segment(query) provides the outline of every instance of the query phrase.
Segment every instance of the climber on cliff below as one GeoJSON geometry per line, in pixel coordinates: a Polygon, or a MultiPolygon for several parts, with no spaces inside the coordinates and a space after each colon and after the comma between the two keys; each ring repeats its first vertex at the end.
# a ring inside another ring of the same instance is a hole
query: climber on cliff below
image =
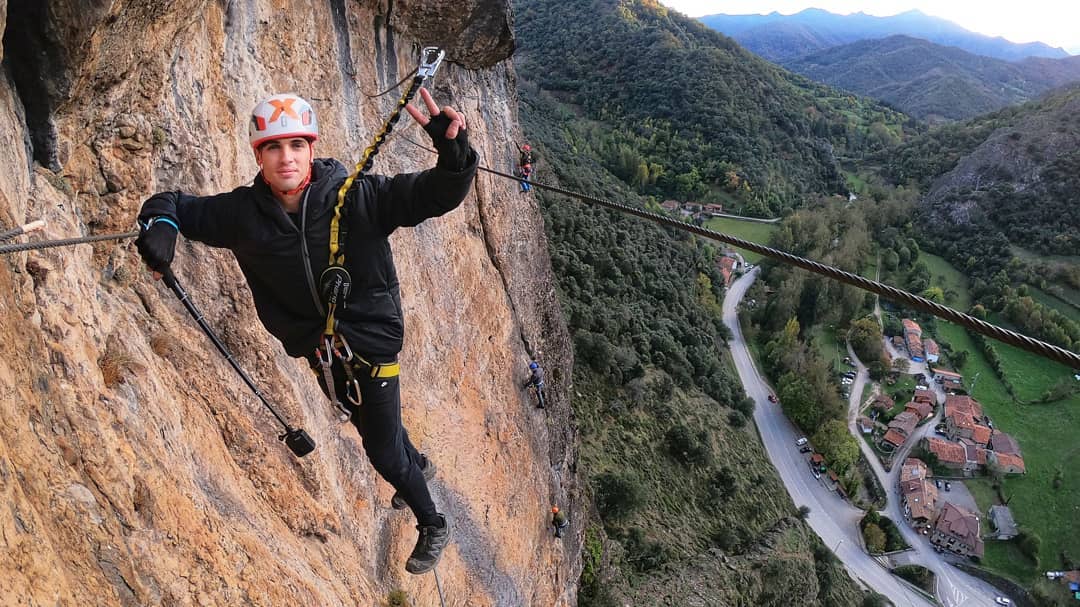
{"type": "Polygon", "coordinates": [[[261,323],[282,343],[287,354],[307,359],[329,399],[348,411],[374,469],[396,489],[394,504],[411,508],[418,522],[419,539],[406,564],[406,571],[417,574],[434,569],[451,537],[451,521],[436,508],[426,482],[434,475],[434,464],[416,450],[402,424],[398,356],[405,333],[398,279],[388,238],[398,227],[410,227],[458,208],[470,190],[478,165],[478,155],[468,143],[466,117],[448,105],[440,109],[426,89],[419,89],[428,117],[411,105],[406,110],[430,136],[439,156],[433,169],[391,176],[360,175],[338,201],[348,177],[345,167],[334,159],[315,158],[313,148],[320,135],[315,113],[309,103],[295,94],[275,94],[256,105],[250,118],[249,139],[260,171],[251,184],[211,196],[196,196],[177,191],[159,193],[146,200],[138,217],[141,229],[136,248],[157,279],[172,264],[178,231],[189,239],[232,251],[246,279],[261,323]]]}
{"type": "Polygon", "coordinates": [[[552,518],[551,523],[554,530],[554,536],[560,539],[563,535],[563,531],[569,524],[567,516],[556,506],[552,506],[552,518]]]}
{"type": "Polygon", "coordinates": [[[527,389],[530,387],[534,388],[537,398],[537,407],[541,409],[545,408],[545,403],[544,388],[545,386],[543,370],[535,360],[529,363],[530,375],[523,387],[527,389]]]}

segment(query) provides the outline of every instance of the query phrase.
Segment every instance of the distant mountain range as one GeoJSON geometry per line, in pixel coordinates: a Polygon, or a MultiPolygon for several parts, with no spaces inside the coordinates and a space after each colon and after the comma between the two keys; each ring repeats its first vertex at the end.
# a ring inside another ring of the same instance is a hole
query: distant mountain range
{"type": "Polygon", "coordinates": [[[785,66],[814,80],[884,101],[910,115],[932,121],[966,119],[1007,106],[1031,100],[1049,90],[1080,79],[1080,56],[1055,59],[1035,57],[1013,62],[973,54],[965,51],[902,35],[879,39],[869,39],[833,47],[785,62],[785,66]]]}
{"type": "Polygon", "coordinates": [[[1065,50],[1037,42],[1022,44],[1014,43],[1000,37],[991,37],[969,31],[949,21],[914,10],[888,17],[878,17],[860,13],[840,15],[812,8],[792,15],[783,15],[775,12],[765,15],[711,15],[699,18],[705,25],[732,37],[751,51],[772,61],[782,64],[813,52],[861,40],[903,35],[927,40],[942,45],[956,47],[972,53],[1014,62],[1029,57],[1063,58],[1070,55],[1065,50]]]}

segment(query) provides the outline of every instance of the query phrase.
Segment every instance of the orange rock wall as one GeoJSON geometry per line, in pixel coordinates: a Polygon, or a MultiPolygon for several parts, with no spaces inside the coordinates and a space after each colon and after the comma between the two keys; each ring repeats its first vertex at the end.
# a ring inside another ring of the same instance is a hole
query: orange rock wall
{"type": "MultiPolygon", "coordinates": [[[[299,461],[277,440],[278,426],[164,286],[149,279],[129,241],[0,255],[0,598],[2,604],[40,605],[379,605],[397,588],[416,606],[438,605],[434,577],[411,577],[402,566],[416,538],[411,516],[388,508],[392,489],[374,474],[351,425],[339,423],[303,362],[289,358],[260,325],[232,254],[181,240],[173,269],[234,356],[286,417],[312,434],[319,448],[299,461]]],[[[34,33],[53,51],[46,62],[32,52],[4,47],[4,58],[24,75],[0,83],[0,228],[44,217],[47,239],[129,231],[144,197],[172,187],[206,195],[250,181],[258,170],[246,142],[247,112],[260,96],[293,90],[314,102],[324,133],[316,151],[353,165],[401,92],[373,99],[364,94],[385,91],[413,69],[420,45],[439,43],[452,51],[432,87],[438,100],[465,111],[482,164],[504,171],[513,166],[517,128],[509,8],[503,1],[396,3],[286,0],[56,1],[38,12],[8,0],[5,27],[34,33]]],[[[552,539],[547,522],[552,502],[575,511],[578,492],[569,404],[572,352],[556,299],[539,210],[509,182],[482,172],[469,198],[453,213],[393,236],[406,314],[406,344],[401,356],[405,423],[415,443],[436,461],[435,500],[456,522],[454,540],[439,568],[447,605],[573,605],[580,564],[580,519],[562,542],[552,539]],[[548,369],[552,405],[538,412],[521,386],[534,353],[548,369]]],[[[428,142],[406,115],[374,164],[375,173],[409,172],[434,165],[434,156],[407,141],[428,142]]]]}

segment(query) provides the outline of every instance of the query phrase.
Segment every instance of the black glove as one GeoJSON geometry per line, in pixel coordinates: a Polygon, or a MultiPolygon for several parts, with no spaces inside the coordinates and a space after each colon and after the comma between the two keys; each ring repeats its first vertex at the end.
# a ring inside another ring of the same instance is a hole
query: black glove
{"type": "Polygon", "coordinates": [[[163,274],[173,260],[178,231],[173,220],[160,216],[150,219],[146,224],[141,226],[139,237],[135,241],[136,246],[142,258],[150,269],[163,274]]]}
{"type": "Polygon", "coordinates": [[[446,132],[452,121],[443,112],[430,118],[429,122],[423,128],[429,135],[438,153],[437,167],[456,172],[464,170],[470,158],[471,150],[465,129],[459,129],[456,137],[452,139],[446,138],[446,132]]]}

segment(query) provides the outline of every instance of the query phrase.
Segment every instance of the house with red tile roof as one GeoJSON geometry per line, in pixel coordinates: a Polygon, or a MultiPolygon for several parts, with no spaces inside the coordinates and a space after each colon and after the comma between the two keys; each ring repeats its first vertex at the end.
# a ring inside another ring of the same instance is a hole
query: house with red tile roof
{"type": "Polygon", "coordinates": [[[916,388],[914,394],[913,400],[916,402],[922,402],[929,403],[932,405],[936,404],[936,396],[933,391],[926,389],[916,388]]]}
{"type": "Polygon", "coordinates": [[[905,343],[913,362],[923,362],[925,358],[921,335],[922,331],[920,326],[912,320],[908,319],[902,319],[902,323],[905,343]]]}
{"type": "Polygon", "coordinates": [[[932,404],[925,402],[912,401],[905,405],[905,411],[909,411],[916,415],[917,419],[921,421],[933,415],[934,411],[934,408],[932,404]]]}
{"type": "Polygon", "coordinates": [[[906,458],[901,468],[900,481],[903,482],[915,479],[925,479],[933,475],[925,463],[921,459],[908,457],[910,458],[906,458]]]}
{"type": "Polygon", "coordinates": [[[963,388],[963,378],[961,374],[938,368],[931,368],[932,374],[935,381],[947,389],[954,388],[963,388]]]}
{"type": "Polygon", "coordinates": [[[864,416],[859,416],[857,419],[857,424],[859,429],[862,434],[872,434],[874,428],[875,422],[868,417],[864,416]]]}
{"type": "Polygon", "coordinates": [[[964,447],[958,443],[947,441],[934,437],[927,437],[925,440],[925,449],[936,456],[940,464],[945,467],[956,470],[963,470],[967,463],[967,459],[964,447]]]}
{"type": "Polygon", "coordinates": [[[949,395],[946,399],[944,407],[946,434],[950,439],[969,439],[982,447],[986,447],[990,443],[991,429],[983,421],[982,406],[969,396],[949,395]]]}
{"type": "Polygon", "coordinates": [[[871,402],[870,408],[885,411],[892,409],[895,404],[894,400],[885,394],[877,394],[871,402]]]}
{"type": "Polygon", "coordinates": [[[972,442],[968,439],[960,439],[959,443],[964,448],[965,454],[965,471],[975,471],[983,468],[987,465],[989,451],[983,447],[972,442]]]}
{"type": "Polygon", "coordinates": [[[988,462],[995,464],[1006,474],[1026,474],[1026,467],[1023,458],[1018,455],[1004,453],[1000,453],[993,451],[986,452],[988,462]]]}
{"type": "Polygon", "coordinates": [[[888,429],[882,440],[896,447],[900,447],[912,433],[920,420],[916,415],[909,410],[904,411],[895,416],[892,421],[888,424],[888,429]]]}
{"type": "Polygon", "coordinates": [[[909,516],[912,526],[918,529],[928,525],[934,520],[936,511],[936,504],[938,496],[937,490],[934,484],[924,479],[913,479],[900,482],[900,492],[905,515],[909,516]]]}
{"type": "Polygon", "coordinates": [[[934,363],[938,362],[940,355],[940,350],[938,344],[933,339],[927,338],[923,340],[923,345],[926,361],[929,363],[934,363]]]}
{"type": "Polygon", "coordinates": [[[977,423],[973,429],[971,439],[977,444],[985,448],[989,444],[991,436],[991,430],[988,426],[977,423]]]}
{"type": "Polygon", "coordinates": [[[974,556],[980,559],[984,553],[984,547],[980,532],[980,521],[978,515],[951,503],[945,502],[934,524],[930,539],[932,544],[939,546],[956,554],[974,556]]]}
{"type": "Polygon", "coordinates": [[[681,203],[677,201],[673,200],[667,200],[662,202],[660,206],[667,211],[671,212],[675,212],[681,207],[681,203]]]}
{"type": "Polygon", "coordinates": [[[1019,444],[1013,437],[1005,433],[995,429],[992,434],[990,441],[990,448],[997,453],[1002,454],[1021,455],[1019,444]]]}
{"type": "Polygon", "coordinates": [[[723,212],[723,205],[714,203],[704,204],[704,213],[705,213],[711,216],[720,216],[723,212]]]}
{"type": "Polygon", "coordinates": [[[983,410],[981,404],[970,396],[964,395],[955,395],[951,394],[946,397],[945,406],[947,416],[950,409],[966,413],[974,417],[981,418],[983,415],[983,410]]]}

